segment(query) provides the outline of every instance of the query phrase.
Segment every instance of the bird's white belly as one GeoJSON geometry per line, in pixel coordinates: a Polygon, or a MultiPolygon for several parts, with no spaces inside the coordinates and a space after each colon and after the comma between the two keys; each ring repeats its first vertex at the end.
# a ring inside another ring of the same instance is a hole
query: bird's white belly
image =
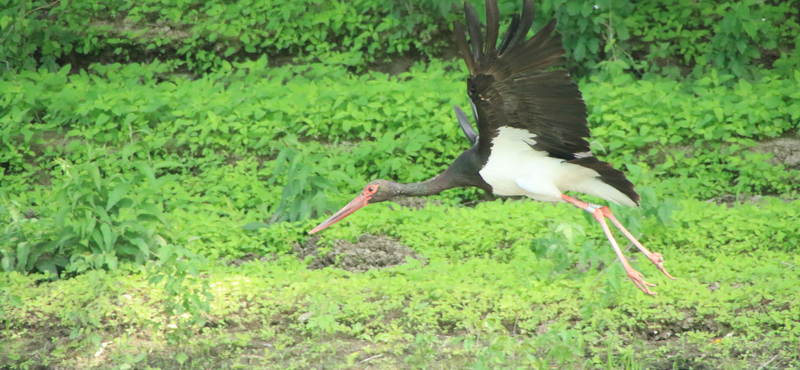
{"type": "Polygon", "coordinates": [[[505,196],[524,195],[536,200],[547,201],[559,201],[562,192],[556,184],[562,175],[564,165],[563,160],[548,157],[546,153],[539,154],[528,147],[530,151],[534,155],[518,153],[511,161],[504,161],[502,155],[495,156],[496,149],[480,173],[484,181],[491,185],[495,194],[505,196]]]}
{"type": "Polygon", "coordinates": [[[491,186],[495,194],[505,196],[524,195],[536,200],[545,201],[561,201],[561,195],[566,191],[576,191],[598,196],[616,203],[630,203],[623,194],[600,180],[596,171],[578,165],[567,163],[562,159],[549,157],[548,153],[534,150],[531,145],[535,144],[535,136],[526,130],[504,127],[500,127],[498,136],[494,138],[490,156],[486,164],[479,172],[482,178],[491,186]]]}
{"type": "Polygon", "coordinates": [[[550,158],[546,152],[535,151],[531,146],[534,142],[535,136],[526,130],[507,127],[501,127],[497,136],[492,140],[493,144],[489,159],[479,173],[486,182],[491,185],[494,193],[498,195],[510,196],[517,195],[526,195],[535,199],[543,197],[549,198],[554,197],[558,200],[560,193],[548,179],[552,179],[553,174],[564,160],[550,158]],[[540,179],[544,180],[536,188],[534,193],[520,186],[517,180],[521,178],[540,179]]]}

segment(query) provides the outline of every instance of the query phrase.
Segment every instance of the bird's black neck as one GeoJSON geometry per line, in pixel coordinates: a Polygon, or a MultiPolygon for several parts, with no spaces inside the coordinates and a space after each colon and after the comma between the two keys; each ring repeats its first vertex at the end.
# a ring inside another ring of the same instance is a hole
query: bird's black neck
{"type": "Polygon", "coordinates": [[[399,195],[410,197],[414,197],[435,195],[445,190],[457,187],[445,174],[447,172],[443,172],[435,177],[426,181],[415,183],[406,183],[398,184],[400,189],[399,195]]]}
{"type": "Polygon", "coordinates": [[[460,187],[477,187],[485,190],[491,193],[492,189],[490,185],[485,182],[479,173],[482,165],[477,155],[477,149],[473,147],[460,155],[446,170],[435,177],[429,180],[417,183],[399,184],[400,195],[407,196],[422,196],[435,195],[445,190],[460,187]]]}

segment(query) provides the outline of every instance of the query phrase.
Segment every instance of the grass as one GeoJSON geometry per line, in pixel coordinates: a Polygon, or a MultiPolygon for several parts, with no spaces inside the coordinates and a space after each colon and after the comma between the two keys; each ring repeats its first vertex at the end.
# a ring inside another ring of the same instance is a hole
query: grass
{"type": "MultiPolygon", "coordinates": [[[[93,271],[73,278],[51,282],[38,275],[7,274],[2,278],[3,349],[0,364],[5,368],[184,368],[188,369],[245,368],[285,369],[504,368],[625,369],[798,368],[800,273],[796,246],[777,241],[775,228],[783,227],[776,219],[794,223],[798,215],[791,213],[800,204],[771,201],[726,207],[688,199],[680,202],[669,227],[652,218],[639,218],[645,246],[665,254],[667,270],[680,279],[670,282],[633,250],[627,251],[636,268],[656,284],[657,297],[645,296],[628,281],[599,229],[574,208],[529,202],[488,202],[471,209],[431,205],[417,211],[379,206],[369,207],[333,228],[316,243],[324,248],[365,231],[393,236],[422,256],[404,264],[355,273],[332,267],[311,270],[291,253],[231,265],[217,261],[204,266],[195,287],[204,280],[213,296],[208,313],[192,326],[185,320],[190,314],[166,315],[172,298],[161,284],[149,284],[146,269],[130,267],[115,271],[93,271]]],[[[314,221],[274,226],[302,231],[314,221]]],[[[618,211],[622,218],[637,218],[635,212],[618,211]]]]}

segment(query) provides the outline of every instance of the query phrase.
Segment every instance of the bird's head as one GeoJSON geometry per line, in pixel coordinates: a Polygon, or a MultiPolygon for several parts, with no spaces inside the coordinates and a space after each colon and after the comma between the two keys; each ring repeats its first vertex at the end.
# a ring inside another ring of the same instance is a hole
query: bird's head
{"type": "Polygon", "coordinates": [[[376,180],[367,184],[358,196],[336,213],[313,229],[308,234],[314,234],[343,219],[364,206],[389,200],[401,195],[400,184],[386,180],[376,180]]]}

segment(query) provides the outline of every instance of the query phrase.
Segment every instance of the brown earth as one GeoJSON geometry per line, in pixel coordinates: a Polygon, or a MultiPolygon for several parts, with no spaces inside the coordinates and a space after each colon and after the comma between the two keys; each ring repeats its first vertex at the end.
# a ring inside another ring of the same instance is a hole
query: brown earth
{"type": "Polygon", "coordinates": [[[759,153],[770,153],[775,156],[769,162],[774,165],[783,163],[788,169],[800,169],[800,138],[795,136],[793,137],[783,137],[771,140],[761,142],[752,150],[759,153]]]}
{"type": "Polygon", "coordinates": [[[359,237],[357,244],[346,240],[335,240],[331,250],[320,253],[319,236],[308,237],[302,245],[296,243],[292,251],[300,261],[310,257],[314,260],[308,265],[308,269],[319,269],[331,266],[353,272],[361,272],[376,268],[390,267],[405,263],[407,257],[418,259],[419,255],[408,247],[399,243],[395,240],[383,235],[375,236],[367,233],[359,237]]]}

